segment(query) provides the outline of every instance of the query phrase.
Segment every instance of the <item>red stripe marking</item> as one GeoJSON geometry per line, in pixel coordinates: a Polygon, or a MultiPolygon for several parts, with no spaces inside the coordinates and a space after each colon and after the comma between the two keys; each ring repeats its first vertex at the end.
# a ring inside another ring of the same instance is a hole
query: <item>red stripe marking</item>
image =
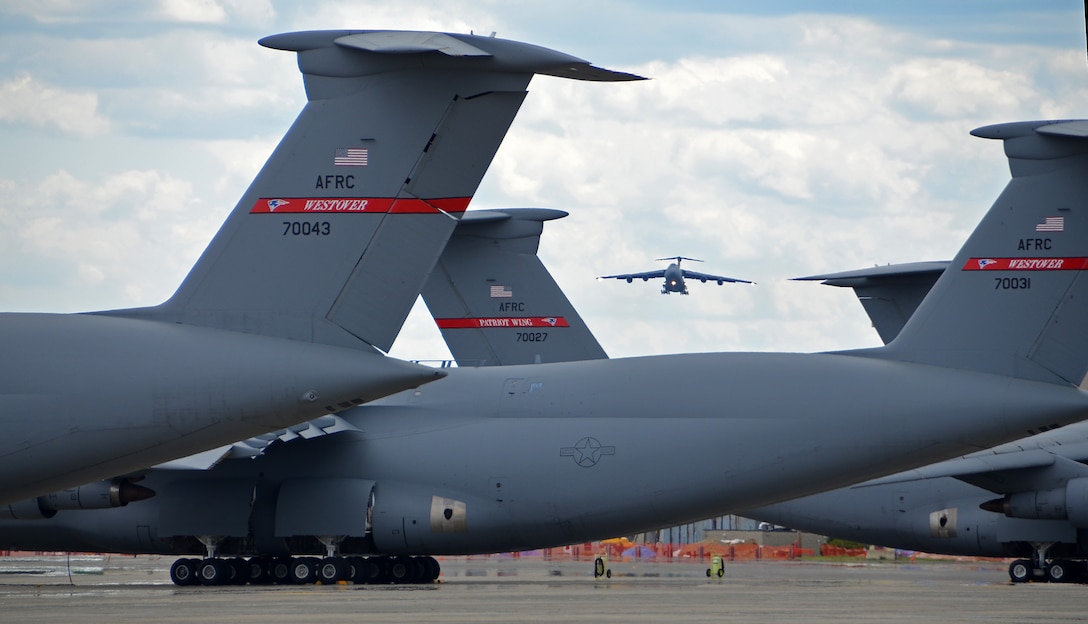
{"type": "Polygon", "coordinates": [[[259,198],[251,209],[250,214],[289,213],[333,214],[386,213],[409,214],[436,214],[440,212],[464,213],[472,197],[448,198],[441,198],[425,200],[410,198],[301,198],[281,197],[279,198],[259,198]]]}
{"type": "Polygon", "coordinates": [[[1056,258],[970,258],[961,269],[967,271],[1015,271],[1019,270],[1042,271],[1065,270],[1083,270],[1088,268],[1088,258],[1082,257],[1060,257],[1056,258]]]}
{"type": "Polygon", "coordinates": [[[568,323],[564,317],[494,317],[478,318],[438,318],[434,320],[439,329],[466,328],[513,328],[542,327],[546,328],[557,327],[569,327],[568,323]]]}

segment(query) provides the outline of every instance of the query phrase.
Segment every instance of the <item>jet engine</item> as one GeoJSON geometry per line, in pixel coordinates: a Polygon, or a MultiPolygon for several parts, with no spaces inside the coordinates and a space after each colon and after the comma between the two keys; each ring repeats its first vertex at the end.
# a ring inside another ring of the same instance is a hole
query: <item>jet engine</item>
{"type": "Polygon", "coordinates": [[[103,509],[124,506],[131,502],[142,500],[155,496],[154,491],[125,478],[114,478],[71,488],[11,504],[0,508],[0,518],[26,520],[36,520],[52,518],[59,510],[103,509]]]}
{"type": "Polygon", "coordinates": [[[1078,478],[1067,481],[1064,487],[1054,489],[1012,493],[983,503],[980,507],[985,510],[1006,515],[1012,518],[1055,520],[1066,520],[1078,528],[1088,528],[1088,478],[1078,478]]]}

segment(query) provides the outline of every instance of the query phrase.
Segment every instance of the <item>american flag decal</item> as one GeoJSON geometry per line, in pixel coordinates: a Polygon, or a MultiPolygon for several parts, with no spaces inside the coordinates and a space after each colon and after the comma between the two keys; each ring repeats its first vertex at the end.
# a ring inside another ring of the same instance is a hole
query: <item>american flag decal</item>
{"type": "Polygon", "coordinates": [[[366,166],[368,163],[368,148],[339,148],[335,150],[334,161],[334,166],[366,166]]]}
{"type": "Polygon", "coordinates": [[[506,286],[500,285],[490,285],[490,298],[512,298],[512,289],[506,286]]]}
{"type": "Polygon", "coordinates": [[[1064,216],[1056,216],[1054,217],[1045,217],[1044,222],[1036,225],[1035,227],[1035,231],[1040,232],[1064,232],[1064,216]]]}

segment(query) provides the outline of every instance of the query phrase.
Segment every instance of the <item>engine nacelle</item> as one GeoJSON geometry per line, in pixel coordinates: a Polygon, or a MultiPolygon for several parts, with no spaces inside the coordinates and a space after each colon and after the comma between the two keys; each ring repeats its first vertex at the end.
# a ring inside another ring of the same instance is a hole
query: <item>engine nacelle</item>
{"type": "Polygon", "coordinates": [[[40,503],[40,498],[34,498],[7,505],[0,509],[0,518],[4,519],[25,520],[41,520],[51,518],[56,515],[57,511],[43,507],[40,503]]]}
{"type": "Polygon", "coordinates": [[[45,508],[53,510],[101,509],[125,506],[131,502],[147,499],[155,495],[154,491],[134,483],[130,479],[116,478],[75,487],[41,496],[38,499],[45,508]]]}
{"type": "Polygon", "coordinates": [[[0,510],[0,518],[27,520],[36,520],[52,518],[60,510],[103,509],[124,506],[131,502],[147,499],[155,495],[154,491],[134,483],[130,479],[117,478],[74,487],[9,505],[0,510]]]}
{"type": "Polygon", "coordinates": [[[1088,477],[1068,480],[1064,487],[1008,494],[1004,497],[985,502],[981,507],[989,511],[999,512],[1011,518],[1050,520],[1066,520],[1079,528],[1088,528],[1088,477]]]}

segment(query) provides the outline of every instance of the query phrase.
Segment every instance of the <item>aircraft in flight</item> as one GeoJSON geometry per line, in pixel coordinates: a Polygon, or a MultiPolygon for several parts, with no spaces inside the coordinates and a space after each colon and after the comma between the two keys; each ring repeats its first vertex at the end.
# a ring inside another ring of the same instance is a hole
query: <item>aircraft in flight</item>
{"type": "Polygon", "coordinates": [[[689,294],[685,279],[697,280],[703,283],[710,281],[721,285],[725,283],[754,283],[749,281],[740,279],[701,273],[684,269],[680,266],[683,260],[702,262],[701,260],[679,256],[674,257],[658,258],[657,261],[673,261],[665,269],[640,273],[622,274],[602,276],[597,279],[622,279],[631,284],[636,278],[645,281],[651,279],[664,278],[661,294],[669,294],[675,292],[685,295],[689,294]]]}
{"type": "MultiPolygon", "coordinates": [[[[1087,122],[1031,122],[982,128],[975,134],[1003,139],[1014,177],[895,340],[883,347],[824,353],[711,353],[553,362],[541,348],[570,327],[550,324],[541,340],[525,340],[525,318],[558,318],[566,313],[509,309],[523,300],[513,262],[488,262],[477,277],[456,278],[462,290],[476,288],[485,307],[439,318],[517,318],[487,336],[539,364],[451,368],[443,379],[350,409],[280,436],[304,438],[270,445],[247,462],[222,459],[205,471],[142,470],[122,476],[158,494],[125,507],[57,512],[44,496],[7,508],[13,518],[0,524],[0,547],[203,555],[203,559],[180,558],[171,569],[177,582],[266,579],[268,568],[299,580],[343,578],[351,568],[366,578],[431,579],[437,571],[433,555],[517,551],[630,534],[779,502],[942,460],[1088,417],[1088,394],[1078,387],[1088,371],[1088,319],[1080,308],[1088,297],[1088,284],[1078,279],[1086,261],[1076,255],[1088,244],[1088,219],[1081,214],[1088,188],[1087,122]],[[1017,245],[1039,223],[1061,215],[1065,223],[1046,252],[1017,245]],[[250,574],[241,574],[241,556],[248,556],[250,574]]],[[[343,33],[277,35],[272,41],[300,50],[303,71],[331,58],[328,48],[343,33]]],[[[513,217],[494,221],[494,237],[514,239],[537,235],[513,217]]],[[[234,446],[224,454],[250,454],[256,443],[234,446]]],[[[528,249],[511,241],[503,253],[528,249]]]]}
{"type": "Polygon", "coordinates": [[[131,471],[354,406],[443,376],[445,372],[385,357],[424,282],[479,183],[526,94],[525,88],[534,73],[589,80],[634,80],[635,76],[602,70],[570,55],[492,38],[432,33],[330,31],[281,35],[261,40],[266,47],[298,52],[309,102],[175,294],[159,306],[78,314],[0,314],[0,418],[5,436],[0,448],[0,503],[11,503],[131,471]]]}

